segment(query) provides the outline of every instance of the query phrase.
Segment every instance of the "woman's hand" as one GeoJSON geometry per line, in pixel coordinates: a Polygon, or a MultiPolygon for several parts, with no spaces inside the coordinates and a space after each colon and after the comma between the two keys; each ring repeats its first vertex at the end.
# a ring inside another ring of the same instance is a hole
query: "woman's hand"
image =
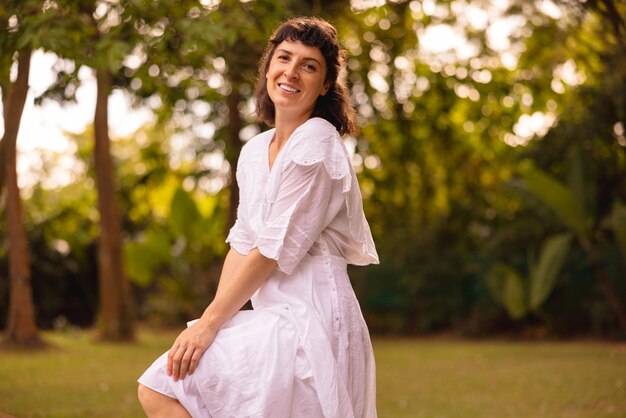
{"type": "Polygon", "coordinates": [[[196,368],[202,355],[211,344],[216,336],[217,332],[210,327],[205,326],[198,321],[185,330],[178,336],[168,354],[167,373],[170,376],[176,381],[180,378],[184,378],[188,374],[192,374],[196,368]]]}
{"type": "Polygon", "coordinates": [[[229,251],[222,272],[215,298],[207,308],[199,320],[182,332],[175,341],[168,354],[167,373],[176,381],[194,372],[202,355],[213,342],[219,329],[231,318],[235,315],[244,304],[267,279],[277,266],[277,262],[262,255],[255,247],[247,256],[240,255],[233,250],[229,251]]]}

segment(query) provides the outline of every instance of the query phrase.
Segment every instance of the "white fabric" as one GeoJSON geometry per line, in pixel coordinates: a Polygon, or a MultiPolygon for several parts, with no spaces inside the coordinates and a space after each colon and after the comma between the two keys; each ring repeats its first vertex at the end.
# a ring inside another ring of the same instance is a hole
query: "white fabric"
{"type": "Polygon", "coordinates": [[[313,118],[296,129],[277,157],[270,171],[268,159],[269,146],[274,130],[264,132],[251,139],[242,150],[237,169],[240,197],[237,220],[226,241],[239,253],[246,254],[255,247],[265,256],[277,260],[278,268],[252,298],[254,310],[239,312],[219,332],[214,342],[204,354],[195,373],[176,383],[164,374],[167,353],[155,361],[139,380],[143,384],[180,401],[194,417],[248,417],[365,418],[376,417],[375,392],[375,364],[368,331],[347,275],[347,263],[362,265],[379,262],[368,224],[363,214],[361,196],[347,153],[335,128],[322,118],[313,118]]]}

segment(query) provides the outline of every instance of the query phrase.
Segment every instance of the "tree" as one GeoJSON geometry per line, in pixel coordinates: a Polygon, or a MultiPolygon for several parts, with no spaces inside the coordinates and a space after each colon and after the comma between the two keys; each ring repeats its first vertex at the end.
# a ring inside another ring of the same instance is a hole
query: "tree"
{"type": "Polygon", "coordinates": [[[23,346],[39,346],[44,345],[38,333],[33,302],[28,244],[25,230],[16,169],[17,139],[24,106],[27,96],[32,46],[38,44],[31,35],[46,23],[45,15],[42,19],[33,21],[28,17],[39,12],[37,2],[26,2],[18,3],[10,2],[0,8],[0,23],[7,30],[0,39],[0,44],[5,52],[0,63],[0,85],[3,95],[4,134],[0,143],[0,198],[5,184],[7,189],[6,205],[9,252],[10,289],[8,323],[5,336],[7,343],[23,346]],[[15,58],[17,73],[14,83],[10,81],[10,69],[15,58]]]}
{"type": "MultiPolygon", "coordinates": [[[[127,36],[133,23],[122,25],[116,20],[124,10],[124,6],[105,3],[74,1],[56,5],[55,12],[59,18],[59,24],[57,28],[63,36],[58,43],[48,43],[49,49],[61,57],[72,59],[75,63],[75,72],[82,65],[88,65],[94,69],[97,87],[96,104],[94,119],[94,158],[95,176],[98,193],[98,207],[100,215],[100,232],[98,246],[98,271],[100,287],[99,297],[100,303],[98,326],[100,338],[108,340],[130,340],[134,337],[132,297],[123,264],[121,220],[118,207],[111,154],[108,121],[108,100],[113,83],[114,72],[132,44],[132,37],[129,43],[117,40],[118,36],[127,36]]],[[[70,99],[58,93],[60,83],[56,83],[45,96],[65,100],[70,99]]],[[[68,78],[61,74],[62,79],[75,81],[76,77],[68,78]]]]}
{"type": "Polygon", "coordinates": [[[2,89],[5,93],[3,103],[4,109],[5,133],[2,139],[2,159],[7,166],[0,166],[3,174],[0,178],[6,184],[7,192],[6,200],[9,247],[9,261],[11,284],[9,314],[6,332],[6,339],[8,343],[20,345],[35,346],[42,345],[35,319],[31,285],[31,276],[28,245],[24,227],[21,203],[17,181],[16,158],[16,141],[23,108],[28,90],[28,81],[31,53],[30,48],[24,48],[19,52],[18,61],[18,72],[16,82],[8,86],[3,83],[2,89]]]}
{"type": "Polygon", "coordinates": [[[94,155],[100,217],[99,259],[100,303],[99,329],[102,339],[121,339],[125,340],[133,338],[133,307],[130,290],[123,263],[121,223],[113,178],[113,166],[110,151],[110,140],[108,130],[108,99],[110,92],[111,76],[105,68],[98,68],[96,72],[97,88],[96,107],[94,121],[95,143],[95,150],[94,155]]]}

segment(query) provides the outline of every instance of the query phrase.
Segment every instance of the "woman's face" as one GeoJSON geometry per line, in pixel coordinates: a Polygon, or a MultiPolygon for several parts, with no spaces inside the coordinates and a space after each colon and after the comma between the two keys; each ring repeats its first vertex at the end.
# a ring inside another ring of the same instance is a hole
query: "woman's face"
{"type": "Polygon", "coordinates": [[[295,117],[304,116],[308,117],[312,112],[318,97],[327,93],[329,84],[325,82],[327,70],[325,59],[318,48],[305,45],[299,41],[282,41],[275,49],[266,74],[266,86],[269,96],[274,104],[277,118],[282,115],[295,117]]]}

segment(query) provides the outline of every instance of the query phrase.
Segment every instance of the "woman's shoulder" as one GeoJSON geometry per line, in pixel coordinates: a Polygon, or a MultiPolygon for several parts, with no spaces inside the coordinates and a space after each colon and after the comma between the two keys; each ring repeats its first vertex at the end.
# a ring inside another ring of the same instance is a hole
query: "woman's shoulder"
{"type": "Polygon", "coordinates": [[[308,120],[295,131],[290,152],[292,158],[297,160],[305,157],[314,158],[319,160],[332,154],[338,153],[343,154],[343,143],[341,137],[335,127],[329,122],[322,118],[316,117],[308,120]]]}
{"type": "Polygon", "coordinates": [[[350,162],[348,154],[341,137],[336,128],[329,122],[321,118],[312,118],[299,127],[294,135],[290,149],[288,153],[287,160],[292,161],[300,165],[311,165],[322,162],[331,178],[337,179],[349,177],[350,169],[350,162]]]}
{"type": "Polygon", "coordinates": [[[341,137],[335,126],[325,119],[318,117],[314,117],[309,119],[304,123],[297,129],[297,134],[303,136],[311,136],[320,138],[323,137],[333,138],[341,140],[341,137]]]}

